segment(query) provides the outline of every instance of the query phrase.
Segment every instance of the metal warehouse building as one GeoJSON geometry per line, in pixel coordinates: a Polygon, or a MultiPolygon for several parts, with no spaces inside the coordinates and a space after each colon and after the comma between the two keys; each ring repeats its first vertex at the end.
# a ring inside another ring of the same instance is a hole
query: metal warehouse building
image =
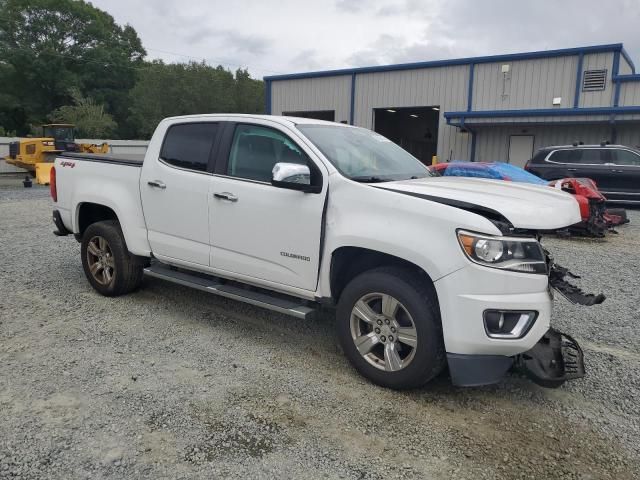
{"type": "Polygon", "coordinates": [[[399,144],[428,164],[436,153],[439,160],[506,161],[522,166],[537,148],[574,142],[595,143],[606,141],[634,146],[640,144],[640,75],[621,43],[567,49],[315,72],[266,77],[266,113],[311,117],[352,124],[375,130],[399,144]]]}

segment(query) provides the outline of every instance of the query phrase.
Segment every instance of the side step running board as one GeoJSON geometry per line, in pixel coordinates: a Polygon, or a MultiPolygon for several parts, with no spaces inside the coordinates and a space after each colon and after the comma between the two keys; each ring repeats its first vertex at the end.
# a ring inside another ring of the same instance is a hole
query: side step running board
{"type": "Polygon", "coordinates": [[[176,270],[161,264],[155,263],[144,269],[145,275],[215,294],[220,296],[239,301],[302,319],[309,319],[315,310],[294,297],[249,290],[230,284],[224,283],[218,278],[212,276],[188,273],[176,270]]]}

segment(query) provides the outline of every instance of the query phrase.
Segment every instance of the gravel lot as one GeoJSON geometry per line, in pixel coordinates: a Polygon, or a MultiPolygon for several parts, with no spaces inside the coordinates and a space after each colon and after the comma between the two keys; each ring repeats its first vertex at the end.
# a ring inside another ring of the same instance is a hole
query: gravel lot
{"type": "Polygon", "coordinates": [[[149,278],[138,293],[115,299],[101,297],[91,289],[82,272],[78,243],[71,239],[52,236],[47,188],[22,189],[19,178],[0,178],[0,478],[353,478],[511,479],[516,478],[620,479],[640,478],[640,326],[638,274],[640,263],[640,211],[630,212],[632,223],[604,240],[548,238],[545,242],[560,263],[583,275],[584,289],[604,291],[609,297],[603,305],[582,309],[558,298],[553,321],[556,327],[574,335],[585,348],[588,376],[554,391],[540,388],[521,378],[510,377],[497,386],[469,389],[453,388],[445,377],[419,391],[397,392],[373,386],[357,375],[337,349],[330,315],[307,323],[149,278]]]}

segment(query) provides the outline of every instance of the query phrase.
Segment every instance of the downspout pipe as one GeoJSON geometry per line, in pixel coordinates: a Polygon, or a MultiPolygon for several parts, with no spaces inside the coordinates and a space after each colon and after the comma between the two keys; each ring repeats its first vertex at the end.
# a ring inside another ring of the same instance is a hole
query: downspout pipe
{"type": "MultiPolygon", "coordinates": [[[[612,70],[612,78],[614,79],[618,77],[620,68],[620,62],[621,52],[617,50],[614,55],[612,70]]],[[[613,106],[614,108],[619,106],[619,102],[621,90],[621,83],[618,81],[614,81],[614,87],[613,106]]],[[[610,116],[611,130],[611,139],[612,143],[616,143],[617,134],[616,121],[616,117],[615,113],[610,116]]]]}
{"type": "Polygon", "coordinates": [[[467,131],[471,134],[471,141],[470,160],[471,162],[475,162],[476,149],[477,133],[476,131],[471,129],[465,125],[465,123],[464,118],[463,118],[460,124],[460,128],[467,131]]]}
{"type": "Polygon", "coordinates": [[[459,123],[453,123],[450,118],[446,117],[446,121],[447,125],[455,127],[463,131],[468,131],[471,135],[471,142],[470,161],[475,162],[476,147],[477,137],[476,138],[477,132],[471,129],[465,125],[465,121],[464,116],[459,123]]]}

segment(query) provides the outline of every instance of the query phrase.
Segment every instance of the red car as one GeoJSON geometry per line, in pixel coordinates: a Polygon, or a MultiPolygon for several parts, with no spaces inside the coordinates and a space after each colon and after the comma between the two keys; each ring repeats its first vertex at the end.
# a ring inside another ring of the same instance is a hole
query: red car
{"type": "Polygon", "coordinates": [[[557,233],[563,234],[574,233],[600,237],[604,236],[607,230],[611,230],[615,226],[628,223],[625,209],[607,209],[605,205],[606,199],[593,180],[586,178],[566,178],[549,182],[538,177],[516,166],[500,162],[468,162],[456,161],[454,162],[437,164],[429,167],[431,171],[442,176],[458,176],[504,180],[550,186],[571,193],[579,204],[582,218],[582,222],[557,233]]]}

